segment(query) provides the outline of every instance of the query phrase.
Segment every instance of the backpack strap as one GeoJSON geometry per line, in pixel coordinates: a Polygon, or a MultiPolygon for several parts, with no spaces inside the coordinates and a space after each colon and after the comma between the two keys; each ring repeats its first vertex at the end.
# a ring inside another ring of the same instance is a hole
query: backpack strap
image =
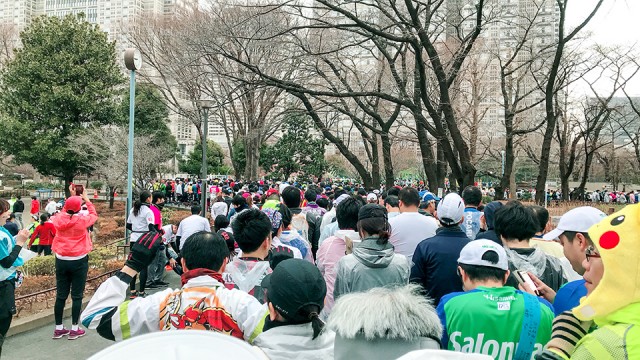
{"type": "Polygon", "coordinates": [[[513,360],[530,360],[532,356],[541,319],[541,315],[540,304],[537,297],[525,292],[522,292],[525,307],[521,333],[517,348],[513,360]]]}

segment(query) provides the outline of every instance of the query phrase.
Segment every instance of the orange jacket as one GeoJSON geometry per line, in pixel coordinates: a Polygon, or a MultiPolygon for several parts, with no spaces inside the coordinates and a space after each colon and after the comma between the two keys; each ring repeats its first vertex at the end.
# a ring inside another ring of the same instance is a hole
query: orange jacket
{"type": "Polygon", "coordinates": [[[88,254],[92,249],[92,243],[90,235],[87,229],[94,224],[98,217],[94,206],[91,202],[87,202],[86,204],[89,215],[58,213],[50,219],[57,231],[53,242],[52,249],[57,255],[73,257],[88,254]]]}

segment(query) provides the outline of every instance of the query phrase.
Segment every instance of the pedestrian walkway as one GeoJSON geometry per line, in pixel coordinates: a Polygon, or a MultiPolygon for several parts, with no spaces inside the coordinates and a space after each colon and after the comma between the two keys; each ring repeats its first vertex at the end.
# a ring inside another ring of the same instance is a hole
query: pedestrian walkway
{"type": "MultiPolygon", "coordinates": [[[[3,356],[9,359],[31,360],[50,359],[86,359],[101,350],[113,344],[113,342],[103,338],[95,331],[87,331],[85,336],[79,339],[71,341],[65,338],[56,340],[51,338],[54,327],[53,320],[51,323],[33,330],[20,334],[8,337],[5,341],[3,348],[3,356]]],[[[180,288],[181,284],[180,277],[172,271],[167,273],[164,280],[170,283],[170,287],[175,289],[180,288]]],[[[66,327],[70,326],[70,317],[68,317],[63,320],[66,327]]],[[[147,293],[151,294],[164,289],[149,289],[147,293]]]]}

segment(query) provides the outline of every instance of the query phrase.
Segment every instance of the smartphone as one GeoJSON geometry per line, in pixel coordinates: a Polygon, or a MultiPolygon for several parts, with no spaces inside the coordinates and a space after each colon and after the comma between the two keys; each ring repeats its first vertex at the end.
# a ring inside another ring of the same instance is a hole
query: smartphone
{"type": "Polygon", "coordinates": [[[515,276],[517,280],[523,287],[527,288],[532,291],[538,296],[540,296],[540,293],[539,293],[535,284],[530,277],[526,271],[516,270],[515,272],[515,276]]]}
{"type": "Polygon", "coordinates": [[[83,194],[84,190],[84,186],[82,185],[77,185],[79,184],[75,185],[76,195],[79,196],[82,194],[83,194]]]}

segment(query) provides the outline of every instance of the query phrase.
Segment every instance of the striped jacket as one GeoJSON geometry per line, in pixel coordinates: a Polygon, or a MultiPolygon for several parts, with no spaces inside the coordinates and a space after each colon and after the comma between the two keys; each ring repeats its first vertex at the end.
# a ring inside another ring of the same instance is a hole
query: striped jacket
{"type": "Polygon", "coordinates": [[[139,298],[129,301],[125,301],[128,284],[114,276],[100,286],[81,315],[82,324],[89,329],[96,329],[102,337],[112,340],[121,340],[155,331],[186,329],[195,329],[221,332],[251,342],[261,333],[268,310],[249,294],[235,289],[229,290],[223,284],[208,276],[201,276],[191,279],[179,290],[167,289],[144,298],[139,298]]]}

